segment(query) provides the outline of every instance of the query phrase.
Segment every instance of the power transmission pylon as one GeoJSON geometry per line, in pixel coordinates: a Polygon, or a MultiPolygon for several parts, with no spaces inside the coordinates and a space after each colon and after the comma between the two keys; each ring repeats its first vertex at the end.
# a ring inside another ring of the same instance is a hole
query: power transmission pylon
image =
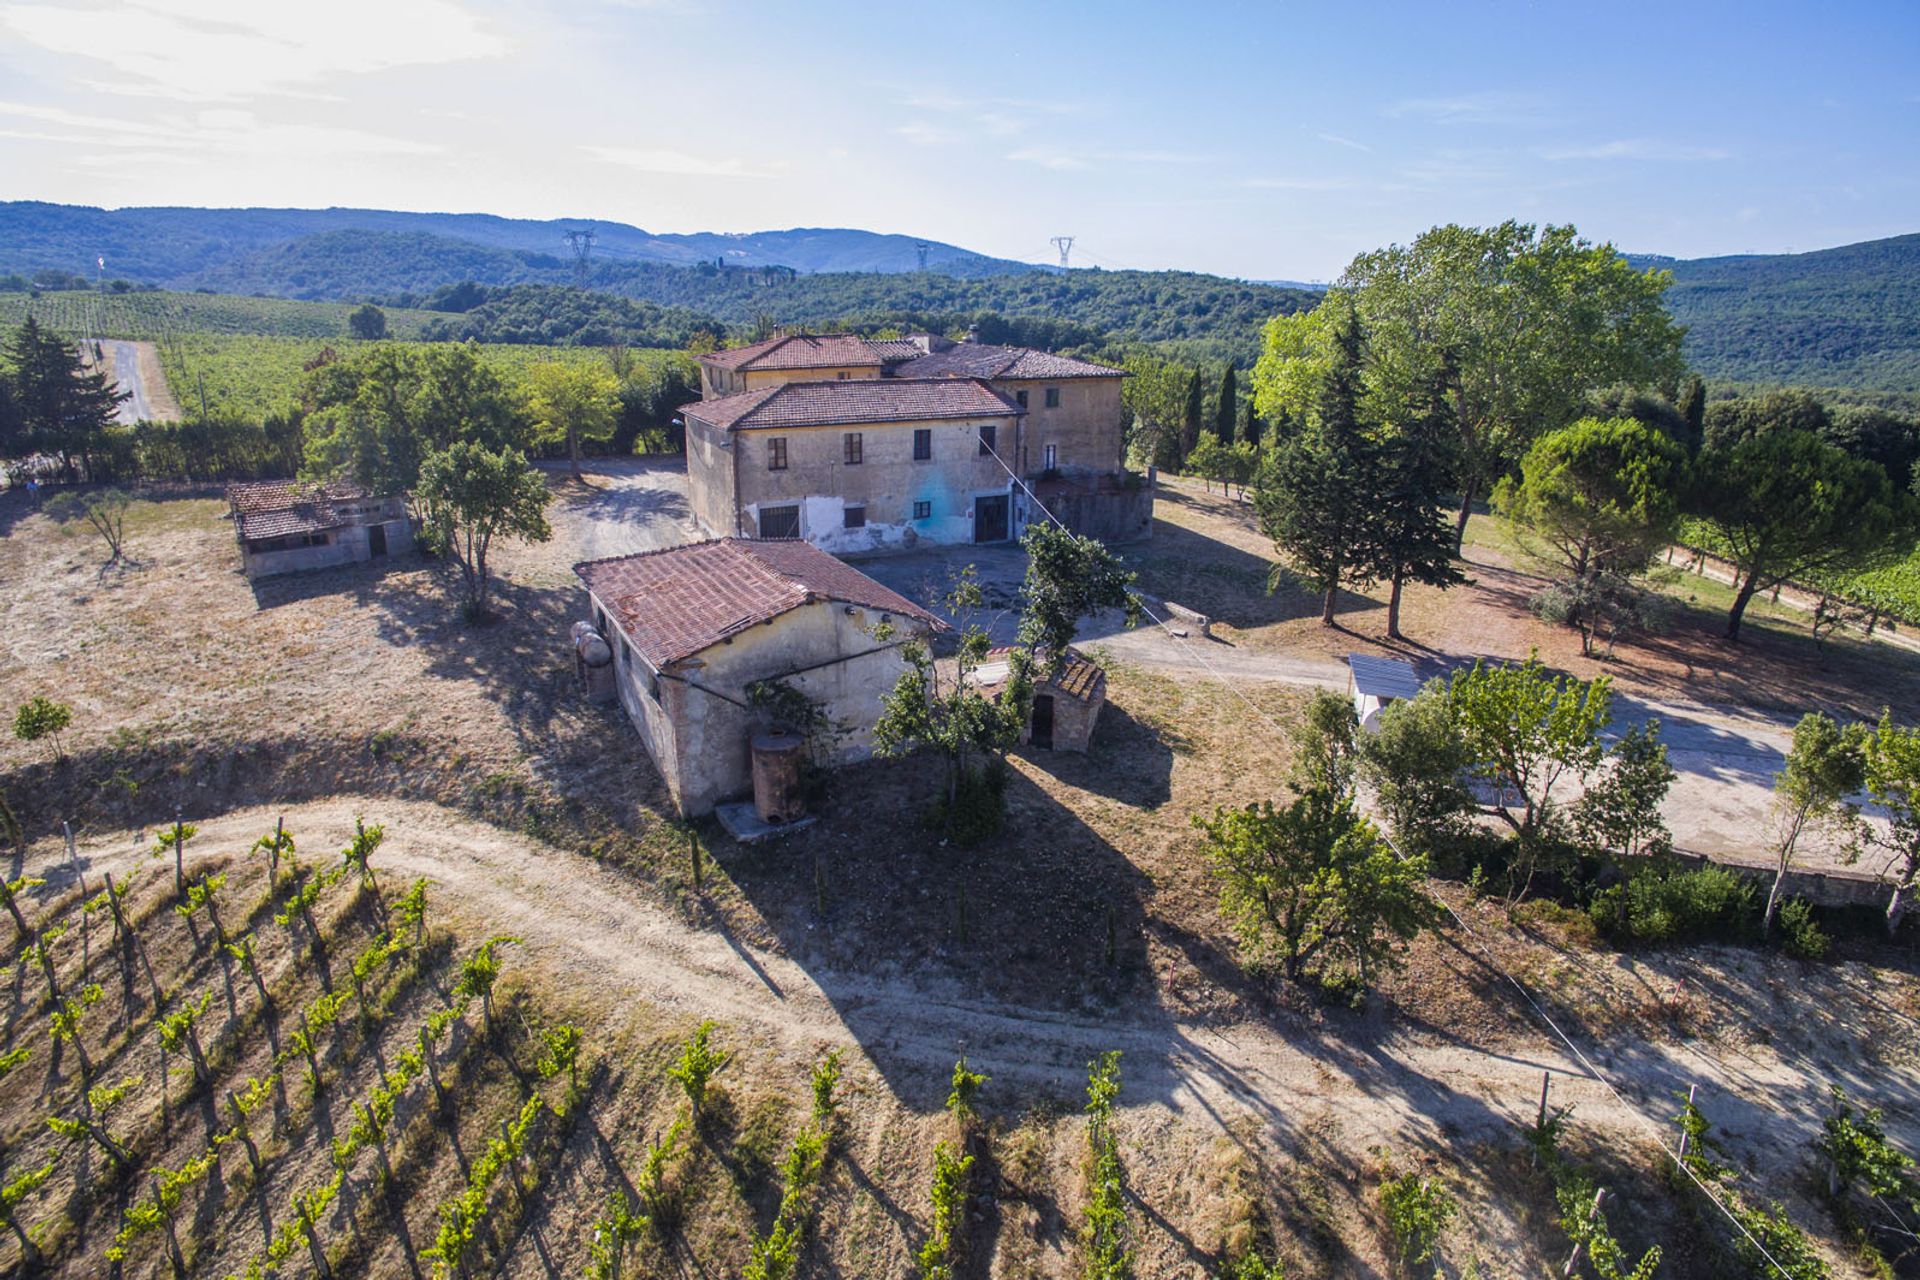
{"type": "Polygon", "coordinates": [[[1066,269],[1069,265],[1069,255],[1076,237],[1072,236],[1056,236],[1051,239],[1051,243],[1058,249],[1060,257],[1060,266],[1066,269]]]}
{"type": "Polygon", "coordinates": [[[596,237],[596,232],[590,228],[579,230],[568,230],[563,234],[574,254],[574,274],[576,287],[584,288],[587,282],[590,251],[596,237]]]}
{"type": "Polygon", "coordinates": [[[917,243],[916,248],[918,267],[919,272],[925,272],[927,268],[928,257],[931,246],[926,243],[917,243]]]}

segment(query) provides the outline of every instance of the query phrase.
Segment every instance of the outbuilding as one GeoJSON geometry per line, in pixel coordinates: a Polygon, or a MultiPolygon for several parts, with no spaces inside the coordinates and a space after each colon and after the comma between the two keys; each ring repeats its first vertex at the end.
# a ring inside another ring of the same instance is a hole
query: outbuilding
{"type": "Polygon", "coordinates": [[[281,480],[231,484],[226,491],[245,575],[256,578],[371,560],[413,548],[412,528],[402,495],[374,496],[353,483],[281,480]]]}
{"type": "Polygon", "coordinates": [[[803,696],[819,716],[813,755],[820,764],[839,765],[867,758],[882,699],[906,668],[899,649],[907,640],[947,628],[938,617],[806,541],[724,538],[573,566],[587,591],[593,626],[612,646],[615,690],[683,816],[699,816],[753,788],[751,737],[768,727],[768,712],[754,702],[755,686],[783,686],[803,696]]]}
{"type": "Polygon", "coordinates": [[[1416,697],[1422,685],[1412,665],[1402,660],[1384,658],[1366,654],[1352,653],[1347,659],[1351,674],[1350,687],[1360,728],[1368,732],[1378,732],[1380,713],[1391,703],[1416,697]]]}
{"type": "MultiPolygon", "coordinates": [[[[1038,749],[1086,753],[1105,702],[1106,678],[1103,668],[1076,650],[1069,648],[1058,671],[1050,678],[1045,678],[1046,660],[1038,659],[1039,672],[1035,678],[1031,709],[1020,742],[1038,749]]],[[[973,676],[977,688],[989,696],[996,694],[1010,677],[1011,647],[992,650],[973,676]]]]}

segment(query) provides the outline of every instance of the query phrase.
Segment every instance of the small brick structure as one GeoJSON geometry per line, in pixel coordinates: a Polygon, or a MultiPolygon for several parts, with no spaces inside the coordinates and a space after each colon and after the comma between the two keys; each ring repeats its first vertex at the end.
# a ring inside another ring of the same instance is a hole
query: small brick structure
{"type": "MultiPolygon", "coordinates": [[[[1052,680],[1036,677],[1032,709],[1020,740],[1024,746],[1086,754],[1105,700],[1106,678],[1103,669],[1071,647],[1060,670],[1052,680]]],[[[1011,648],[994,649],[974,675],[980,691],[990,696],[1003,687],[1010,674],[1008,663],[1011,648]]],[[[1040,659],[1041,670],[1045,669],[1045,658],[1040,659]]]]}

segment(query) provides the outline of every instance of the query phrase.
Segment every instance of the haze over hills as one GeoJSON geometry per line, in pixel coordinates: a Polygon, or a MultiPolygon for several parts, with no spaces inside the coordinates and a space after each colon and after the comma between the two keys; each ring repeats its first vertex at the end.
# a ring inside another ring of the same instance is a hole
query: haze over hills
{"type": "Polygon", "coordinates": [[[927,265],[958,276],[1035,269],[1032,264],[993,258],[948,244],[849,229],[799,229],[745,233],[654,234],[629,225],[596,219],[525,220],[482,214],[423,213],[366,209],[209,209],[169,207],[107,209],[25,201],[0,203],[0,270],[25,272],[57,268],[91,275],[97,256],[105,256],[111,274],[172,287],[201,287],[209,273],[246,274],[245,262],[252,254],[312,237],[347,232],[441,237],[536,261],[543,268],[571,270],[567,231],[593,231],[595,258],[683,265],[717,261],[744,267],[784,266],[799,271],[912,271],[919,267],[918,247],[927,245],[927,265]]]}
{"type": "MultiPolygon", "coordinates": [[[[380,210],[99,208],[16,201],[0,204],[0,274],[63,271],[92,276],[96,255],[107,258],[107,275],[165,287],[309,299],[416,301],[461,280],[492,286],[569,284],[577,277],[563,232],[593,229],[589,287],[739,325],[841,321],[939,323],[981,312],[1055,321],[1070,329],[1156,343],[1184,343],[1189,357],[1251,361],[1264,317],[1313,305],[1315,285],[1231,280],[1197,273],[1057,269],[990,257],[955,246],[849,229],[667,235],[596,219],[533,221],[474,214],[427,214],[380,210]],[[927,244],[927,273],[918,271],[921,244],[927,244]]],[[[1673,271],[1669,307],[1688,328],[1687,355],[1697,369],[1714,378],[1920,393],[1920,233],[1805,253],[1681,259],[1629,254],[1635,264],[1673,271]]]]}

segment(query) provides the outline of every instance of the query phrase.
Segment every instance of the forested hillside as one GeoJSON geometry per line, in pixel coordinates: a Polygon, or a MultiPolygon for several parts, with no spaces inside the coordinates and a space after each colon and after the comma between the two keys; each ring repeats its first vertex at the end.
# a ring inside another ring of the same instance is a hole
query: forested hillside
{"type": "MultiPolygon", "coordinates": [[[[948,244],[850,229],[799,229],[738,234],[654,234],[630,225],[587,218],[538,221],[473,214],[450,214],[354,209],[296,209],[98,208],[24,201],[0,203],[0,272],[66,271],[92,276],[97,257],[105,256],[109,273],[144,282],[192,287],[206,283],[200,276],[235,264],[256,251],[313,236],[345,231],[443,237],[490,249],[542,256],[568,255],[567,231],[592,231],[596,257],[683,264],[720,260],[744,266],[779,265],[801,271],[909,271],[919,267],[918,248],[925,243],[930,267],[961,274],[1032,269],[1028,264],[996,259],[948,244]]],[[[405,287],[389,281],[372,292],[405,287]]]]}
{"type": "Polygon", "coordinates": [[[1920,233],[1801,254],[1680,260],[1636,257],[1636,264],[1672,270],[1675,282],[1667,297],[1670,310],[1689,329],[1685,350],[1691,365],[1712,379],[1920,393],[1920,233]]]}

